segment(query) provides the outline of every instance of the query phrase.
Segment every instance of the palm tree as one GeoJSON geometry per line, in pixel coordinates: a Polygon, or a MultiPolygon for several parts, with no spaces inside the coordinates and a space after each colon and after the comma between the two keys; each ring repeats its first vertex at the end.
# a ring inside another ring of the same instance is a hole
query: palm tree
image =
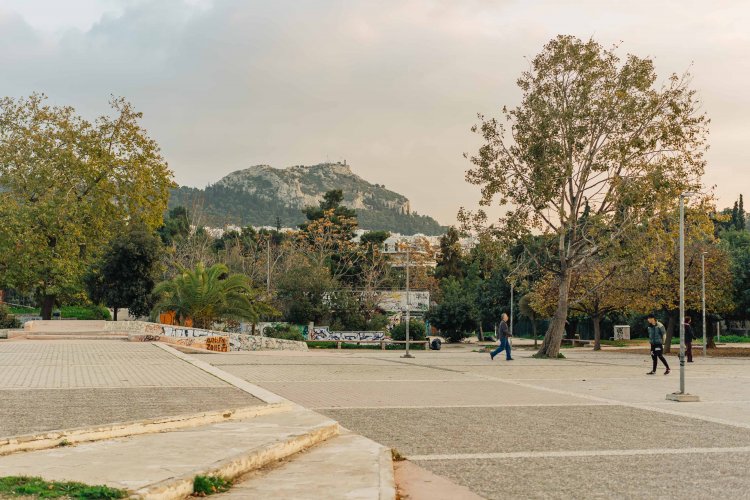
{"type": "Polygon", "coordinates": [[[188,318],[192,319],[194,327],[209,329],[215,321],[224,319],[245,320],[255,324],[263,316],[274,316],[279,313],[267,302],[261,298],[259,292],[252,287],[247,277],[240,274],[230,274],[226,264],[215,264],[206,269],[203,263],[198,263],[193,270],[184,270],[182,274],[169,281],[162,282],[153,290],[157,301],[153,312],[157,314],[164,311],[174,311],[179,323],[183,324],[188,318]]]}

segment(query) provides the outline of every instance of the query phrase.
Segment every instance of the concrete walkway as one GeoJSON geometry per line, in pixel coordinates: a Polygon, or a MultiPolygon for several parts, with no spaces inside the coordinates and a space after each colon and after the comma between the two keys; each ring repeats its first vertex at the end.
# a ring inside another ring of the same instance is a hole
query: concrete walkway
{"type": "Polygon", "coordinates": [[[229,492],[215,496],[219,499],[232,499],[243,500],[257,498],[277,498],[301,500],[339,499],[360,500],[392,499],[395,495],[390,450],[368,439],[349,432],[345,433],[298,455],[272,469],[255,472],[239,480],[229,492]]]}
{"type": "Polygon", "coordinates": [[[204,362],[160,344],[138,344],[115,341],[33,341],[0,343],[0,394],[13,404],[0,407],[10,417],[0,430],[12,436],[0,441],[10,453],[0,457],[0,475],[30,475],[55,480],[102,484],[129,490],[136,498],[163,499],[184,498],[193,492],[193,480],[197,475],[218,476],[231,480],[243,476],[229,496],[240,499],[285,489],[292,497],[313,499],[350,498],[373,500],[391,500],[396,496],[390,449],[350,432],[339,438],[340,427],[334,420],[296,405],[275,394],[204,362]],[[245,403],[245,408],[188,416],[118,424],[112,422],[119,417],[166,416],[177,408],[201,408],[208,401],[218,405],[245,403]],[[36,442],[37,451],[19,451],[17,443],[36,442]],[[67,436],[90,436],[74,440],[75,445],[59,447],[67,436]],[[67,431],[49,431],[67,426],[79,428],[67,431]],[[98,423],[98,427],[80,428],[87,422],[98,423]],[[37,430],[43,431],[37,435],[15,436],[37,430]],[[71,401],[80,406],[72,410],[66,402],[71,401]],[[145,394],[153,404],[142,404],[145,394]],[[73,426],[70,413],[80,420],[73,426]]]}
{"type": "Polygon", "coordinates": [[[670,375],[648,376],[650,357],[609,350],[595,353],[589,349],[564,349],[565,359],[544,361],[531,358],[532,350],[514,350],[515,361],[490,360],[488,354],[464,349],[446,349],[439,351],[414,351],[414,359],[402,359],[399,352],[313,351],[304,354],[270,353],[196,356],[223,369],[339,421],[346,428],[396,450],[420,466],[485,498],[670,498],[674,497],[715,498],[717,490],[726,498],[743,498],[750,489],[750,477],[745,473],[750,454],[750,359],[703,358],[687,366],[687,389],[701,397],[700,403],[678,403],[665,400],[666,395],[679,389],[678,365],[670,375]]]}

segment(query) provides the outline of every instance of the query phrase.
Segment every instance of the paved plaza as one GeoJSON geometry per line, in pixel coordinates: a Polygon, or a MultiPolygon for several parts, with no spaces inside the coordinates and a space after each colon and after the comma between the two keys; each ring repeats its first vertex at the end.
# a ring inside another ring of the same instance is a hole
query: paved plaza
{"type": "Polygon", "coordinates": [[[472,347],[447,347],[438,352],[415,351],[415,359],[405,360],[395,351],[311,351],[307,353],[236,353],[196,356],[222,369],[333,418],[351,430],[395,449],[412,461],[487,498],[665,498],[689,495],[693,498],[715,498],[718,491],[726,498],[746,498],[750,483],[750,364],[744,359],[702,359],[688,366],[687,389],[701,397],[700,403],[678,403],[665,401],[666,394],[678,390],[679,374],[676,365],[670,375],[647,376],[651,358],[609,350],[596,353],[588,349],[565,349],[566,360],[538,360],[531,358],[532,351],[516,350],[514,361],[490,360],[486,353],[472,352],[472,347]]]}
{"type": "Polygon", "coordinates": [[[255,405],[261,403],[256,398],[150,344],[98,340],[52,341],[35,340],[26,342],[0,341],[0,438],[43,431],[128,421],[255,405]]]}

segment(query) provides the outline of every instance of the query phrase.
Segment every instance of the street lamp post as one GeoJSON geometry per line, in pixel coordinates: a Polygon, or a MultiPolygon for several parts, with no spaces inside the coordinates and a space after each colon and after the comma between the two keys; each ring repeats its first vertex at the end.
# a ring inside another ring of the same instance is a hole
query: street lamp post
{"type": "Polygon", "coordinates": [[[703,358],[705,358],[707,354],[706,349],[707,349],[706,342],[707,344],[706,333],[706,303],[705,280],[705,257],[707,252],[703,252],[701,256],[702,266],[702,319],[703,341],[703,358]]]}
{"type": "Polygon", "coordinates": [[[410,260],[410,246],[407,242],[406,251],[406,320],[405,333],[406,347],[406,351],[402,358],[411,358],[415,357],[410,354],[409,346],[410,338],[410,289],[409,282],[410,260]]]}
{"type": "Polygon", "coordinates": [[[679,271],[680,283],[679,312],[680,330],[680,349],[679,353],[680,369],[680,389],[678,393],[667,394],[667,399],[682,402],[695,401],[699,400],[698,396],[685,393],[685,288],[684,280],[685,282],[684,227],[685,198],[695,195],[697,193],[688,192],[680,194],[679,201],[679,251],[680,273],[679,271]]]}
{"type": "Polygon", "coordinates": [[[514,285],[515,284],[511,283],[510,296],[510,322],[509,329],[511,337],[513,336],[513,330],[514,308],[514,285]]]}

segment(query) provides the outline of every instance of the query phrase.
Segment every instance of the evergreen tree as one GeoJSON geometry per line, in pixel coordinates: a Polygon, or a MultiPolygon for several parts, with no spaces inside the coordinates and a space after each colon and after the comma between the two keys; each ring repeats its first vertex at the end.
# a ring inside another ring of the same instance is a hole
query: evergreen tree
{"type": "Polygon", "coordinates": [[[737,224],[737,230],[742,231],[746,229],[746,215],[744,209],[743,195],[740,193],[738,205],[737,224]]]}
{"type": "Polygon", "coordinates": [[[736,200],[732,209],[731,217],[730,222],[730,227],[734,228],[738,228],[739,220],[739,206],[737,201],[736,200]]]}

